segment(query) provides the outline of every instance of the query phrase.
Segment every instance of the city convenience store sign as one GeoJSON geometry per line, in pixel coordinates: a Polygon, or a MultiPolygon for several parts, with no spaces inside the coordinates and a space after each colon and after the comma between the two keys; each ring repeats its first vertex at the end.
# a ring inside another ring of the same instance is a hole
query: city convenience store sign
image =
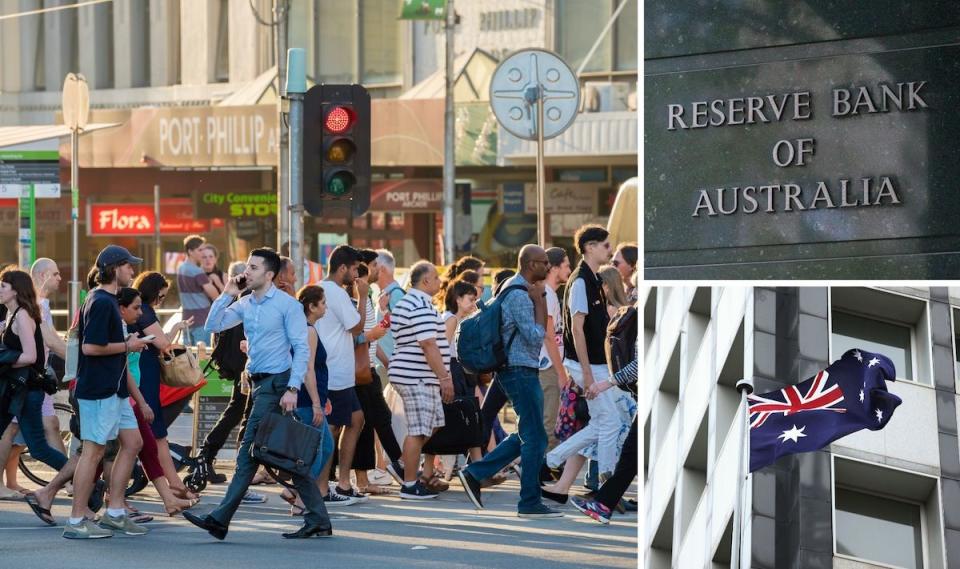
{"type": "MultiPolygon", "coordinates": [[[[822,180],[807,184],[784,182],[777,183],[763,182],[708,188],[697,188],[696,202],[690,216],[708,218],[738,214],[798,212],[826,209],[895,206],[903,203],[903,191],[894,175],[868,176],[842,177],[835,181],[822,180]]],[[[737,126],[760,129],[767,125],[788,121],[799,122],[814,120],[817,100],[811,91],[800,90],[781,93],[722,98],[684,103],[670,103],[665,106],[666,131],[687,131],[737,126]]],[[[931,107],[924,98],[927,81],[917,80],[891,84],[883,82],[834,88],[824,95],[824,105],[829,105],[829,119],[850,119],[878,114],[926,112],[931,107]]],[[[777,139],[769,148],[769,158],[778,169],[804,168],[817,159],[817,139],[812,136],[801,137],[777,139]]]]}

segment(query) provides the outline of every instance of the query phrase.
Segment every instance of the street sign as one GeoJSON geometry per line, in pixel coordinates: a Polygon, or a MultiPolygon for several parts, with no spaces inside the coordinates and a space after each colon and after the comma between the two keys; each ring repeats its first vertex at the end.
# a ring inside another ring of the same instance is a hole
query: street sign
{"type": "Polygon", "coordinates": [[[525,49],[511,55],[499,64],[493,75],[490,85],[490,104],[494,114],[504,129],[523,140],[537,140],[537,188],[538,236],[540,245],[546,248],[545,177],[544,141],[557,136],[567,129],[575,119],[579,108],[580,94],[578,78],[558,55],[548,51],[537,49],[525,49]]]}
{"type": "Polygon", "coordinates": [[[71,130],[84,129],[88,123],[89,113],[89,90],[84,76],[80,74],[68,73],[65,79],[62,92],[62,111],[64,122],[71,130]]]}
{"type": "Polygon", "coordinates": [[[445,20],[446,14],[447,0],[404,0],[402,6],[400,20],[445,20]]]}
{"type": "Polygon", "coordinates": [[[35,198],[59,198],[61,190],[59,156],[58,151],[20,151],[0,150],[0,199],[15,199],[28,196],[30,186],[33,186],[35,198]]]}
{"type": "Polygon", "coordinates": [[[490,84],[490,103],[495,116],[502,126],[513,135],[525,140],[536,140],[538,135],[536,103],[539,99],[538,90],[542,89],[544,105],[544,123],[543,140],[554,138],[566,130],[575,119],[579,108],[580,94],[579,82],[576,76],[562,59],[552,52],[536,49],[526,49],[514,53],[498,65],[490,84]]]}

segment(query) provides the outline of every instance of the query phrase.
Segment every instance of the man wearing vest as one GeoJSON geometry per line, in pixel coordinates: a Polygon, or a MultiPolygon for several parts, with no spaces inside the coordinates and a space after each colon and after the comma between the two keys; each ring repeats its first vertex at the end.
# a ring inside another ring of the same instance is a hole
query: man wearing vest
{"type": "MultiPolygon", "coordinates": [[[[577,230],[574,239],[581,261],[570,276],[564,299],[563,313],[564,365],[574,382],[586,392],[596,382],[607,380],[610,376],[603,347],[609,318],[606,299],[596,270],[611,258],[611,248],[606,229],[595,225],[587,225],[577,230]]],[[[620,426],[614,393],[607,391],[588,401],[590,420],[588,425],[547,454],[546,464],[552,468],[559,467],[566,459],[593,443],[598,443],[598,462],[601,475],[610,477],[616,466],[619,452],[618,437],[620,426]]]]}

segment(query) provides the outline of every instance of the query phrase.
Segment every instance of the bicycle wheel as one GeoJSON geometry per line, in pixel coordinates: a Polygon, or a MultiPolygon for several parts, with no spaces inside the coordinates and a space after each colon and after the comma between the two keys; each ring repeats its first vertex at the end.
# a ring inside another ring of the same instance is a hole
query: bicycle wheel
{"type": "MultiPolygon", "coordinates": [[[[40,486],[45,486],[55,475],[57,471],[45,464],[32,458],[29,448],[25,448],[19,458],[19,470],[32,482],[40,486]]],[[[69,428],[70,418],[75,414],[71,405],[65,403],[55,402],[54,407],[60,423],[60,433],[65,449],[69,449],[73,438],[69,428]]]]}
{"type": "Polygon", "coordinates": [[[131,474],[129,485],[125,491],[125,496],[130,496],[143,490],[148,484],[147,476],[139,460],[135,464],[131,474]]]}

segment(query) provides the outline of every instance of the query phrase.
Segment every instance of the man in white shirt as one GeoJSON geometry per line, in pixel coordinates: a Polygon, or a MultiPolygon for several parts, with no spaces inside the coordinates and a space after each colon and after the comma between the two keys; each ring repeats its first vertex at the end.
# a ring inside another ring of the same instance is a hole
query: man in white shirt
{"type": "Polygon", "coordinates": [[[314,324],[327,356],[329,400],[333,410],[327,418],[332,429],[335,441],[339,440],[339,473],[337,486],[329,492],[325,500],[329,504],[342,503],[336,496],[352,499],[353,503],[365,501],[366,497],[353,489],[350,476],[356,445],[364,424],[364,417],[356,391],[356,372],[354,351],[355,337],[363,333],[369,285],[364,280],[358,279],[358,268],[361,258],[358,250],[346,245],[340,245],[334,249],[329,258],[327,278],[319,285],[324,289],[327,309],[325,315],[314,324]],[[344,286],[355,288],[358,305],[355,306],[344,286]]]}
{"type": "Polygon", "coordinates": [[[559,247],[553,247],[545,250],[550,266],[545,282],[546,301],[547,309],[544,343],[540,356],[540,372],[539,379],[544,395],[544,405],[543,420],[548,442],[548,450],[552,450],[559,443],[554,434],[559,405],[560,391],[570,382],[570,378],[563,364],[563,325],[562,310],[556,290],[561,285],[566,283],[571,273],[570,262],[565,250],[559,247]]]}
{"type": "MultiPolygon", "coordinates": [[[[608,379],[610,375],[604,351],[604,344],[609,315],[601,284],[597,275],[598,268],[610,259],[612,253],[607,231],[599,226],[588,225],[579,229],[573,238],[582,259],[568,281],[563,309],[565,366],[570,376],[585,392],[596,382],[608,379]]],[[[546,462],[549,467],[556,468],[568,458],[593,442],[598,443],[598,462],[601,475],[612,475],[619,456],[618,440],[620,422],[615,393],[608,391],[588,401],[590,420],[588,425],[548,453],[546,462]]]]}

